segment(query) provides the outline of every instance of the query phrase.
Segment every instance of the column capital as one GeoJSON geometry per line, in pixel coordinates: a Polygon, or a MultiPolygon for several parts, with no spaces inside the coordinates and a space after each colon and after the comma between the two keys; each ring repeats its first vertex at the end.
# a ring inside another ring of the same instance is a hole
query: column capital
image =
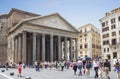
{"type": "Polygon", "coordinates": [[[42,37],[45,37],[45,33],[42,33],[42,37]]]}
{"type": "Polygon", "coordinates": [[[34,31],[33,36],[33,37],[37,37],[35,36],[37,35],[34,31]]]}
{"type": "Polygon", "coordinates": [[[51,34],[50,33],[50,37],[53,37],[55,35],[51,34]]]}

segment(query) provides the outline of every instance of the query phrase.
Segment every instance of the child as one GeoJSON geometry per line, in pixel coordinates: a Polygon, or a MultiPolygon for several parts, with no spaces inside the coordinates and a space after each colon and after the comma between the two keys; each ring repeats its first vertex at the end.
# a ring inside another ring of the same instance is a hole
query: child
{"type": "Polygon", "coordinates": [[[22,62],[19,62],[18,67],[18,77],[21,77],[22,68],[23,66],[22,67],[22,62]]]}

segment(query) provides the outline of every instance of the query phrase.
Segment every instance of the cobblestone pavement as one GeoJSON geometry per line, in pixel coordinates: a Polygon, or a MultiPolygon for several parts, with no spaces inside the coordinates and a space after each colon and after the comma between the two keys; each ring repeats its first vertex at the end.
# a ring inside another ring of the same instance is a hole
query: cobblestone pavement
{"type": "MultiPolygon", "coordinates": [[[[82,76],[75,75],[73,74],[73,70],[71,69],[64,69],[64,71],[59,71],[55,69],[44,69],[39,71],[41,72],[36,72],[34,68],[25,68],[27,69],[23,69],[22,76],[23,77],[17,77],[18,71],[17,73],[17,69],[11,69],[7,70],[4,72],[0,72],[0,75],[0,79],[8,79],[8,78],[4,76],[8,76],[9,78],[10,79],[24,79],[29,76],[32,78],[30,79],[94,79],[94,70],[91,70],[91,72],[90,77],[82,76]],[[10,72],[14,72],[14,76],[10,76],[10,72]],[[3,75],[1,75],[1,74],[5,74],[3,75]]],[[[112,72],[114,71],[110,72],[110,75],[111,79],[117,79],[116,72],[112,72]]],[[[104,72],[103,74],[103,78],[101,79],[106,79],[105,76],[104,72]]],[[[2,70],[1,68],[0,71],[2,70]]]]}
{"type": "Polygon", "coordinates": [[[7,78],[2,75],[0,75],[0,79],[10,79],[8,78],[7,78]]]}

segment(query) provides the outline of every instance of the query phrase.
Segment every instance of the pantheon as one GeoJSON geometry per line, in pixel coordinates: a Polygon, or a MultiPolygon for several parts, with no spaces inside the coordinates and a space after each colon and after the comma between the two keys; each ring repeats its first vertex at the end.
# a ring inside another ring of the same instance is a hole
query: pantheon
{"type": "Polygon", "coordinates": [[[21,61],[27,64],[36,61],[53,61],[70,60],[77,59],[78,57],[78,31],[68,22],[63,18],[60,14],[56,13],[45,15],[43,16],[29,12],[24,11],[13,8],[8,14],[0,15],[0,22],[4,24],[2,29],[4,29],[4,34],[2,34],[6,36],[2,36],[3,38],[5,37],[5,39],[1,40],[0,41],[6,41],[5,44],[6,50],[3,51],[7,51],[6,55],[4,56],[7,56],[7,60],[11,61],[9,62],[13,62],[17,63],[20,61],[21,61]],[[74,47],[73,45],[74,43],[74,47]]]}

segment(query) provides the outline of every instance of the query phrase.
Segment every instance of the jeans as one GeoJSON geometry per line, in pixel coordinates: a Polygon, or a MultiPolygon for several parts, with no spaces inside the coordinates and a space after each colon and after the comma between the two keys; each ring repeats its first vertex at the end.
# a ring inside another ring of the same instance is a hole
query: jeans
{"type": "Polygon", "coordinates": [[[90,76],[90,69],[87,69],[87,71],[86,75],[89,76],[90,76]]]}
{"type": "Polygon", "coordinates": [[[95,78],[98,78],[98,67],[94,67],[95,74],[95,78]]]}
{"type": "Polygon", "coordinates": [[[78,66],[79,72],[79,74],[77,75],[81,76],[82,74],[82,66],[78,66]]]}

